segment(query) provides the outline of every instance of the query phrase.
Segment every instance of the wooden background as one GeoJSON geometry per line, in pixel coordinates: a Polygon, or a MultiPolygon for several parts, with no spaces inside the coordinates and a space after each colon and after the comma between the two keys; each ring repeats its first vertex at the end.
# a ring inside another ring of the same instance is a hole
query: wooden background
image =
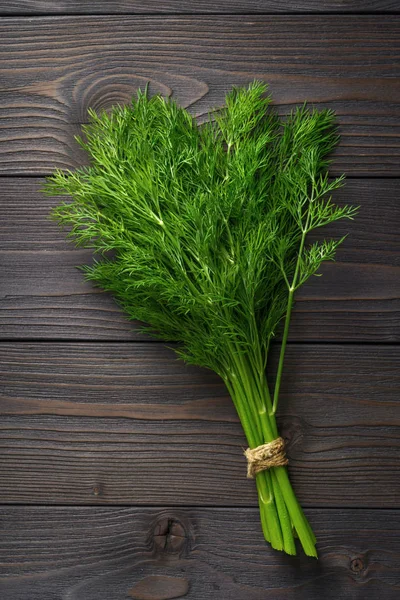
{"type": "Polygon", "coordinates": [[[0,3],[0,147],[1,321],[0,596],[2,600],[102,600],[186,598],[190,600],[397,600],[400,596],[400,441],[398,411],[400,322],[399,318],[400,38],[400,2],[392,0],[275,0],[88,1],[12,0],[0,3]],[[362,207],[336,263],[324,266],[324,279],[314,279],[298,296],[285,369],[280,425],[288,443],[292,481],[319,539],[320,561],[277,554],[262,542],[254,484],[245,479],[244,436],[224,387],[214,374],[179,363],[172,351],[140,334],[136,325],[127,322],[110,297],[86,284],[75,266],[89,260],[90,253],[73,248],[46,215],[55,201],[40,194],[43,179],[54,167],[73,168],[86,160],[73,140],[90,107],[97,109],[128,101],[137,88],[150,80],[150,91],[171,94],[200,117],[220,103],[233,84],[246,84],[255,77],[268,81],[281,114],[305,100],[336,110],[343,140],[334,158],[333,172],[347,172],[348,184],[336,197],[362,207]]]}

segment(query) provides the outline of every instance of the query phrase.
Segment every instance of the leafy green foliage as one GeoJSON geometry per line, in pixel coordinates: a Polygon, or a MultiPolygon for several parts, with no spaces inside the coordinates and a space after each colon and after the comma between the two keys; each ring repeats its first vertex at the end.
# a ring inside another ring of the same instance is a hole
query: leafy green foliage
{"type": "Polygon", "coordinates": [[[86,141],[80,141],[91,157],[91,166],[71,172],[56,171],[45,186],[48,193],[73,197],[53,210],[53,216],[63,225],[71,226],[70,235],[79,245],[92,248],[103,257],[85,268],[87,278],[113,293],[129,316],[149,324],[152,334],[181,344],[179,352],[187,361],[213,369],[225,378],[232,368],[232,352],[248,353],[261,371],[266,361],[269,344],[286,312],[289,291],[296,289],[318,270],[323,260],[332,260],[341,241],[325,241],[305,247],[305,236],[312,230],[342,218],[352,218],[356,208],[335,206],[328,195],[343,183],[343,177],[331,181],[327,176],[327,157],[338,141],[331,111],[311,111],[304,106],[297,109],[282,123],[272,112],[264,83],[254,82],[246,89],[235,89],[226,97],[226,106],[204,125],[199,126],[190,114],[170,100],[140,92],[130,106],[116,106],[109,115],[91,113],[91,123],[84,127],[86,141]]]}
{"type": "MultiPolygon", "coordinates": [[[[226,99],[226,105],[202,126],[172,101],[140,92],[129,106],[115,107],[110,115],[90,113],[91,123],[84,128],[85,141],[79,140],[91,157],[91,166],[71,172],[56,171],[45,186],[48,194],[65,195],[69,198],[52,212],[60,224],[70,227],[69,235],[79,245],[95,249],[97,257],[93,265],[84,267],[87,278],[113,293],[130,318],[148,323],[146,330],[164,339],[180,342],[178,352],[186,361],[213,369],[223,377],[241,420],[249,445],[254,448],[279,436],[275,418],[294,292],[318,271],[323,260],[333,260],[341,240],[324,240],[307,246],[306,239],[309,232],[337,220],[354,216],[356,208],[334,206],[330,194],[343,184],[343,178],[329,179],[327,157],[338,141],[332,112],[298,108],[283,122],[272,112],[264,83],[254,82],[247,88],[233,89],[226,99]],[[284,329],[272,402],[265,371],[269,344],[283,318],[284,329]]],[[[295,534],[308,555],[316,556],[315,537],[293,493],[285,468],[281,467],[259,473],[256,480],[264,535],[274,548],[295,554],[295,534]]]]}

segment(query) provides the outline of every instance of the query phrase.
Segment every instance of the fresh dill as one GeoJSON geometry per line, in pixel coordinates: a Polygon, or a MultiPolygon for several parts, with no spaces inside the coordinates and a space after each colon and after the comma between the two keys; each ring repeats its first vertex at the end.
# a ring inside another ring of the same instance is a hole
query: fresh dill
{"type": "MultiPolygon", "coordinates": [[[[283,121],[272,111],[266,85],[256,80],[246,88],[235,88],[226,96],[226,105],[200,127],[194,118],[172,100],[139,91],[130,105],[114,107],[109,114],[90,111],[91,124],[84,126],[85,141],[78,139],[91,158],[90,166],[72,171],[57,171],[47,180],[46,193],[70,197],[52,211],[59,224],[70,226],[69,235],[78,245],[95,249],[97,257],[93,265],[84,267],[87,278],[112,293],[131,319],[145,322],[145,331],[165,340],[178,342],[176,353],[187,362],[212,369],[223,378],[240,418],[251,449],[278,437],[275,419],[292,307],[296,290],[318,271],[322,261],[331,260],[343,239],[306,243],[309,232],[342,218],[354,218],[356,207],[334,205],[329,194],[342,185],[344,177],[328,178],[328,156],[338,142],[333,113],[328,110],[311,110],[304,106],[296,109],[283,121]],[[274,390],[267,385],[266,368],[270,344],[283,322],[283,337],[274,390]]],[[[295,535],[299,538],[306,554],[316,557],[315,538],[291,488],[286,467],[276,467],[258,474],[256,479],[264,537],[275,548],[295,555],[295,535]]]]}

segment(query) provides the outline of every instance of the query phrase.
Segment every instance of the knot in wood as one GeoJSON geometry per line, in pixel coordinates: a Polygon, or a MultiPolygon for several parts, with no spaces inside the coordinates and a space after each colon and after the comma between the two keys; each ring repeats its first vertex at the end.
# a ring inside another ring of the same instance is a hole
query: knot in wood
{"type": "Polygon", "coordinates": [[[253,449],[248,448],[244,453],[247,459],[247,478],[253,478],[260,472],[275,467],[284,466],[288,464],[288,460],[285,451],[285,443],[283,438],[279,437],[272,441],[261,445],[253,449]]]}
{"type": "Polygon", "coordinates": [[[154,530],[154,542],[156,547],[161,550],[172,553],[180,552],[185,546],[187,542],[187,538],[186,531],[182,523],[178,520],[174,518],[167,518],[167,517],[159,520],[156,524],[154,530]]]}
{"type": "Polygon", "coordinates": [[[358,574],[362,572],[364,569],[365,568],[363,560],[360,558],[356,558],[352,560],[350,564],[350,567],[353,572],[358,574]]]}
{"type": "Polygon", "coordinates": [[[102,486],[99,484],[97,484],[93,486],[92,491],[92,495],[98,497],[103,495],[103,493],[102,486]]]}

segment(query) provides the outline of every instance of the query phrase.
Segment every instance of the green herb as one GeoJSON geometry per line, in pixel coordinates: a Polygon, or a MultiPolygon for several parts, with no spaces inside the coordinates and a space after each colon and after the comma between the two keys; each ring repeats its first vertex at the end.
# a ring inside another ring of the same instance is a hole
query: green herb
{"type": "MultiPolygon", "coordinates": [[[[342,218],[353,218],[356,208],[335,206],[328,195],[343,184],[343,177],[328,179],[326,158],[338,141],[331,110],[311,111],[303,105],[282,122],[269,107],[271,99],[265,96],[266,86],[256,80],[246,89],[234,89],[226,96],[226,106],[200,127],[192,116],[173,101],[139,92],[131,105],[114,107],[110,114],[90,112],[91,123],[84,127],[86,141],[79,140],[90,156],[92,166],[71,172],[56,171],[48,180],[47,193],[73,197],[52,212],[61,225],[73,226],[69,234],[80,245],[95,249],[103,258],[84,268],[88,279],[113,293],[130,318],[148,323],[147,331],[166,340],[179,342],[177,353],[187,362],[214,370],[224,380],[240,419],[251,449],[277,438],[276,414],[294,293],[310,276],[316,274],[323,260],[332,260],[341,240],[324,240],[307,246],[306,237],[310,231],[342,218]],[[283,336],[274,390],[270,390],[265,373],[270,344],[283,321],[283,336]]],[[[275,467],[256,475],[263,534],[273,547],[294,555],[297,535],[307,555],[316,556],[314,536],[290,485],[286,467],[275,467]]]]}

